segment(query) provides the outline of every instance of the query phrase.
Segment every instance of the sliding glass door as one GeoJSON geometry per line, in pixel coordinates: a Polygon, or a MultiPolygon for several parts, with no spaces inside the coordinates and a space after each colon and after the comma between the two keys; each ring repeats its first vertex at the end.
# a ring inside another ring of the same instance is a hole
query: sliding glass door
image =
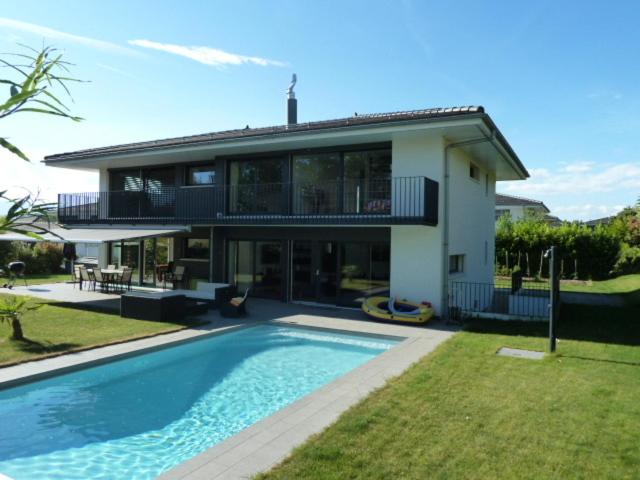
{"type": "Polygon", "coordinates": [[[282,241],[263,241],[229,240],[227,252],[227,276],[228,282],[236,285],[241,294],[248,288],[252,288],[252,296],[265,298],[282,299],[283,286],[284,280],[282,272],[282,241]]]}
{"type": "Polygon", "coordinates": [[[292,242],[291,264],[291,300],[333,304],[358,308],[366,297],[376,295],[388,295],[389,289],[390,263],[389,242],[376,243],[368,242],[335,242],[302,240],[292,242]]]}
{"type": "Polygon", "coordinates": [[[293,301],[301,301],[334,304],[336,299],[337,287],[337,260],[338,250],[336,242],[315,242],[303,240],[303,241],[292,241],[291,282],[291,296],[293,301]]]}

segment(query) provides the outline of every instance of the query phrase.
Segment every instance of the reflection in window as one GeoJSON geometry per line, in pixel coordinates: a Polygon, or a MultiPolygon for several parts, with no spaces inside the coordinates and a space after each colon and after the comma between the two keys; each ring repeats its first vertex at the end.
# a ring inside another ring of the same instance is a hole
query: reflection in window
{"type": "Polygon", "coordinates": [[[339,153],[327,153],[321,154],[297,155],[293,157],[293,206],[295,214],[328,214],[338,212],[339,204],[338,200],[340,196],[341,161],[339,153]]]}
{"type": "Polygon", "coordinates": [[[284,173],[286,169],[286,161],[282,158],[265,158],[233,161],[230,165],[230,179],[229,204],[231,213],[279,213],[283,211],[286,204],[286,198],[282,183],[284,173]]]}
{"type": "Polygon", "coordinates": [[[371,244],[367,243],[345,242],[340,245],[341,250],[340,261],[340,296],[339,303],[350,306],[358,306],[366,297],[374,295],[386,295],[389,289],[390,267],[390,247],[388,243],[377,243],[371,244]]]}
{"type": "Polygon", "coordinates": [[[388,214],[391,210],[391,150],[375,150],[374,151],[348,152],[344,153],[344,176],[345,180],[344,191],[344,211],[351,213],[379,213],[388,214]]]}
{"type": "Polygon", "coordinates": [[[195,185],[210,185],[215,183],[215,176],[216,174],[214,165],[207,165],[203,166],[196,166],[188,167],[187,172],[187,184],[192,186],[195,185]]]}
{"type": "Polygon", "coordinates": [[[197,238],[189,238],[185,240],[185,258],[194,259],[209,259],[210,246],[209,239],[197,238]]]}

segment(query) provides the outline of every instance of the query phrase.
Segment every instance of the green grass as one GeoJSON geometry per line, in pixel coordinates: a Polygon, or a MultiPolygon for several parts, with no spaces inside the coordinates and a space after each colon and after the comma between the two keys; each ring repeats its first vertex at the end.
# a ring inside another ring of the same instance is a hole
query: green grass
{"type": "Polygon", "coordinates": [[[292,456],[259,479],[355,479],[556,478],[637,478],[640,463],[640,309],[568,306],[563,309],[563,320],[559,327],[559,353],[539,361],[496,356],[495,352],[503,346],[542,350],[546,347],[546,325],[509,322],[477,321],[442,345],[433,353],[344,414],[336,423],[295,451],[292,456]]]}
{"type": "MultiPolygon", "coordinates": [[[[185,323],[156,322],[121,318],[117,315],[57,306],[53,303],[31,299],[32,303],[45,303],[44,307],[26,314],[23,319],[22,324],[26,341],[14,341],[9,338],[11,333],[10,326],[5,322],[0,323],[0,366],[72,351],[177,330],[184,328],[185,323]]],[[[10,296],[1,293],[0,298],[10,296]]]]}
{"type": "MultiPolygon", "coordinates": [[[[61,274],[30,274],[26,275],[27,285],[35,285],[51,283],[59,283],[63,282],[70,281],[70,274],[66,273],[61,274]]],[[[17,286],[24,285],[23,279],[19,279],[15,281],[17,286]]],[[[0,284],[5,284],[8,280],[8,278],[4,277],[0,279],[0,284]]]]}
{"type": "MultiPolygon", "coordinates": [[[[561,280],[561,291],[606,294],[628,294],[640,291],[640,274],[629,274],[610,279],[597,281],[593,280],[561,280]]],[[[523,283],[525,287],[540,288],[549,284],[547,279],[536,281],[532,279],[525,279],[523,283]]],[[[496,276],[495,281],[496,285],[508,287],[512,284],[510,277],[500,277],[496,276]]]]}
{"type": "Polygon", "coordinates": [[[561,282],[561,290],[604,294],[625,294],[640,291],[640,274],[632,274],[617,277],[612,279],[597,281],[565,281],[561,282]]]}

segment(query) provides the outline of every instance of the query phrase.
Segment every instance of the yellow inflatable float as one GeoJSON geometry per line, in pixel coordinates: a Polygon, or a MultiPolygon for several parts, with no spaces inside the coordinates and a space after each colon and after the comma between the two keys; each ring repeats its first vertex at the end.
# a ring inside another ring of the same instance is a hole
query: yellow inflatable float
{"type": "Polygon", "coordinates": [[[435,312],[431,305],[428,303],[417,304],[406,300],[398,300],[388,297],[374,296],[366,299],[362,304],[362,309],[366,315],[374,319],[393,322],[406,322],[410,323],[423,324],[430,320],[434,316],[435,312]]]}

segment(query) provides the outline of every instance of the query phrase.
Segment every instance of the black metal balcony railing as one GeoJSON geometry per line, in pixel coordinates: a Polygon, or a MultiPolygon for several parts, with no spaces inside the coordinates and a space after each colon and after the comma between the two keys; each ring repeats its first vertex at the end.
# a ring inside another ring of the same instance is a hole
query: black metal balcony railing
{"type": "Polygon", "coordinates": [[[165,187],[146,190],[59,194],[58,199],[58,215],[61,222],[69,224],[262,224],[413,224],[436,225],[438,217],[438,183],[425,177],[400,177],[398,178],[362,181],[351,180],[318,183],[276,183],[241,185],[221,185],[202,187],[165,187]]]}

